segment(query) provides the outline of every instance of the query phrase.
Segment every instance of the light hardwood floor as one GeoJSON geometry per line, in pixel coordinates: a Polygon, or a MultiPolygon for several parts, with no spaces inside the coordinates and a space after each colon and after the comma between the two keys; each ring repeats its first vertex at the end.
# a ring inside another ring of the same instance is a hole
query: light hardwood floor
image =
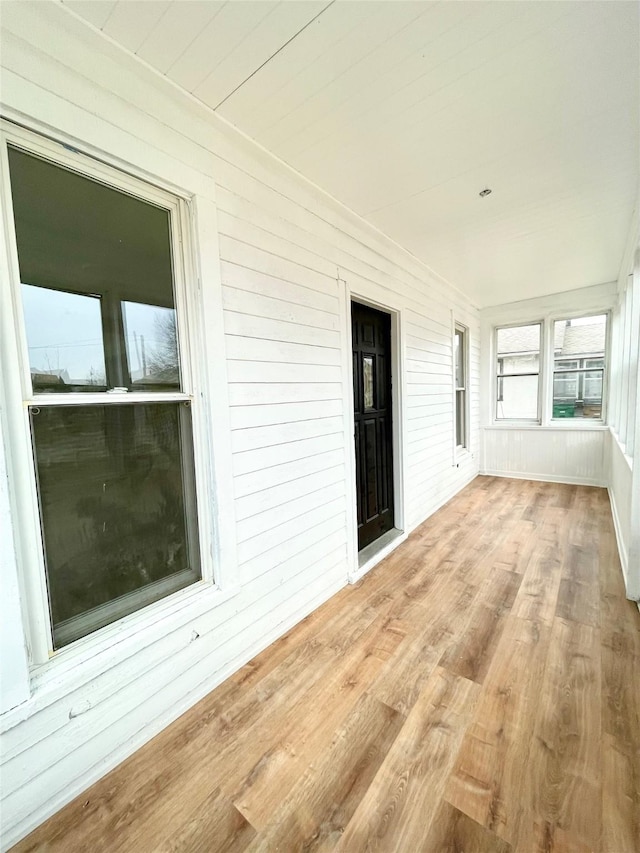
{"type": "Polygon", "coordinates": [[[199,852],[279,851],[435,853],[636,853],[640,850],[640,612],[625,597],[606,490],[594,488],[479,477],[355,587],[346,588],[212,693],[142,749],[14,848],[18,851],[199,852]]]}

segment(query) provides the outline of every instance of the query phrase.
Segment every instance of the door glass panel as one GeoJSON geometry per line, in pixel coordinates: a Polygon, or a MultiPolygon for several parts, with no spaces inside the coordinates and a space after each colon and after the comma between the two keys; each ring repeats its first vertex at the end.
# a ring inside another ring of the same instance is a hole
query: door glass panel
{"type": "Polygon", "coordinates": [[[374,408],[374,356],[365,355],[363,358],[363,388],[364,410],[369,411],[374,408]]]}
{"type": "Polygon", "coordinates": [[[31,418],[54,642],[56,649],[200,579],[197,539],[190,413],[187,403],[139,403],[131,406],[126,404],[31,407],[31,418]]]}
{"type": "Polygon", "coordinates": [[[106,387],[106,378],[100,300],[97,296],[84,295],[23,284],[21,288],[31,376],[34,392],[104,391],[106,387]]]}
{"type": "Polygon", "coordinates": [[[175,309],[133,302],[123,302],[122,305],[129,375],[132,390],[179,389],[180,385],[175,309]]]}

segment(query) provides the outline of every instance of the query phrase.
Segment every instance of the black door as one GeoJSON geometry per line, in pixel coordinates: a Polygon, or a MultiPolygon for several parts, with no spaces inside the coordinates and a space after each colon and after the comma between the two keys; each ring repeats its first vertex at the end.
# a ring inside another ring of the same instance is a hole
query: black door
{"type": "Polygon", "coordinates": [[[393,471],[391,379],[390,315],[354,302],[352,307],[353,367],[354,393],[358,545],[359,551],[394,526],[393,507],[393,471]]]}

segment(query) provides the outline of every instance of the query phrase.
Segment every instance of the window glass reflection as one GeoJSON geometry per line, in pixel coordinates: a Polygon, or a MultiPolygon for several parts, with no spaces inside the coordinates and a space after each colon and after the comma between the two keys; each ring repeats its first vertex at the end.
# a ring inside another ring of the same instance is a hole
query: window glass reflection
{"type": "Polygon", "coordinates": [[[106,380],[100,298],[22,284],[22,297],[28,347],[30,369],[34,392],[71,391],[103,391],[106,387],[106,380]]]}
{"type": "Polygon", "coordinates": [[[180,385],[175,309],[132,302],[123,302],[122,305],[128,367],[132,390],[149,390],[153,388],[179,389],[180,385]]]}
{"type": "Polygon", "coordinates": [[[54,641],[57,648],[200,579],[197,538],[190,410],[184,403],[148,403],[99,405],[47,406],[31,408],[31,418],[54,641]]]}
{"type": "Polygon", "coordinates": [[[8,152],[17,246],[34,392],[119,389],[157,391],[179,389],[179,370],[176,340],[169,211],[89,178],[9,146],[8,152]]]}

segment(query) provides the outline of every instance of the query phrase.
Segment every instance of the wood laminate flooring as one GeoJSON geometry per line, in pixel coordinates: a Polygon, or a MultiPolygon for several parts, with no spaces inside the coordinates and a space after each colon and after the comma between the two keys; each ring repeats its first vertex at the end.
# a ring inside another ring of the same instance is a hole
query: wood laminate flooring
{"type": "Polygon", "coordinates": [[[346,588],[248,664],[139,751],[16,846],[13,851],[238,853],[259,851],[441,853],[632,853],[640,851],[640,612],[625,597],[607,493],[602,489],[479,476],[357,585],[346,588]]]}

